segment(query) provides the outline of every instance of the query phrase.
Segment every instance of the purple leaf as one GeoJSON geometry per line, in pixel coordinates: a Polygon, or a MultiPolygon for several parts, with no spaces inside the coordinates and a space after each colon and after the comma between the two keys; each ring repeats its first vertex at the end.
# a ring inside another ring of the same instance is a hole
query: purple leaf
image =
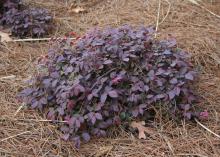
{"type": "Polygon", "coordinates": [[[92,100],[93,96],[93,94],[89,94],[87,97],[87,100],[90,101],[92,100]]]}
{"type": "Polygon", "coordinates": [[[76,103],[72,100],[69,100],[68,104],[67,102],[67,110],[70,111],[74,108],[75,104],[76,103]]]}
{"type": "Polygon", "coordinates": [[[76,127],[79,128],[80,128],[81,125],[79,120],[77,119],[76,118],[75,123],[76,127]]]}
{"type": "Polygon", "coordinates": [[[70,66],[65,70],[65,73],[69,73],[73,72],[73,68],[74,67],[70,66]]]}
{"type": "Polygon", "coordinates": [[[123,58],[122,60],[126,62],[130,61],[129,60],[129,58],[123,58]]]}
{"type": "Polygon", "coordinates": [[[190,109],[190,104],[186,104],[185,106],[184,104],[184,110],[187,111],[190,109]]]}
{"type": "Polygon", "coordinates": [[[164,72],[166,71],[161,68],[160,67],[156,73],[156,75],[162,75],[164,73],[166,73],[164,72]]]}
{"type": "Polygon", "coordinates": [[[170,81],[171,84],[177,84],[178,82],[179,81],[175,78],[172,78],[170,81]]]}
{"type": "Polygon", "coordinates": [[[196,97],[193,95],[189,95],[188,98],[188,102],[190,103],[194,103],[192,102],[196,100],[196,97]]]}
{"type": "Polygon", "coordinates": [[[61,107],[60,107],[56,110],[58,111],[60,115],[64,115],[64,113],[65,113],[63,108],[61,107]]]}
{"type": "Polygon", "coordinates": [[[77,149],[80,148],[80,142],[81,144],[80,139],[78,136],[74,138],[73,139],[75,146],[77,149]]]}
{"type": "Polygon", "coordinates": [[[95,113],[95,115],[96,119],[101,120],[102,120],[102,115],[99,113],[95,113]]]}
{"type": "Polygon", "coordinates": [[[69,139],[70,135],[71,134],[66,133],[68,134],[64,134],[62,137],[63,140],[67,141],[69,139]]]}
{"type": "Polygon", "coordinates": [[[185,78],[189,80],[193,80],[195,78],[193,76],[189,71],[186,75],[185,73],[185,78]]]}
{"type": "Polygon", "coordinates": [[[47,79],[43,80],[43,83],[47,89],[50,85],[51,81],[51,79],[47,79]]]}
{"type": "Polygon", "coordinates": [[[180,69],[180,74],[183,75],[187,72],[187,66],[186,68],[185,66],[180,69]]]}
{"type": "Polygon", "coordinates": [[[171,66],[171,67],[175,67],[177,63],[175,62],[177,61],[172,61],[171,66]]]}
{"type": "Polygon", "coordinates": [[[120,125],[121,124],[121,120],[119,116],[115,116],[113,119],[113,123],[116,125],[120,125]]]}
{"type": "Polygon", "coordinates": [[[148,85],[144,85],[144,89],[146,93],[147,92],[149,91],[149,86],[148,85]]]}
{"type": "Polygon", "coordinates": [[[80,123],[84,123],[84,117],[80,116],[78,119],[80,123]]]}
{"type": "Polygon", "coordinates": [[[138,108],[142,108],[143,109],[147,107],[147,104],[142,104],[138,106],[140,107],[138,108]]]}
{"type": "Polygon", "coordinates": [[[138,109],[134,109],[132,112],[132,115],[135,117],[137,117],[139,113],[139,110],[138,109]]]}
{"type": "Polygon", "coordinates": [[[70,131],[70,128],[68,126],[64,125],[62,126],[61,126],[60,130],[64,133],[66,133],[70,131]]]}
{"type": "Polygon", "coordinates": [[[44,97],[43,97],[38,101],[42,104],[47,104],[47,99],[44,97]]]}
{"type": "Polygon", "coordinates": [[[156,80],[158,86],[163,86],[163,84],[162,80],[158,79],[159,80],[156,80]]]}
{"type": "Polygon", "coordinates": [[[139,108],[139,112],[142,116],[144,112],[143,108],[139,108]]]}
{"type": "Polygon", "coordinates": [[[58,82],[58,80],[53,80],[52,82],[52,86],[53,88],[57,86],[58,82]]]}
{"type": "Polygon", "coordinates": [[[106,136],[106,132],[104,130],[100,130],[100,135],[101,137],[105,137],[106,136]]]}
{"type": "Polygon", "coordinates": [[[50,75],[51,77],[56,79],[59,78],[59,73],[57,72],[52,72],[50,75]]]}
{"type": "Polygon", "coordinates": [[[34,109],[35,108],[39,105],[39,102],[38,101],[34,101],[36,102],[32,103],[31,107],[34,109]]]}
{"type": "Polygon", "coordinates": [[[92,116],[91,119],[92,124],[95,124],[96,120],[96,117],[94,116],[92,116]]]}
{"type": "Polygon", "coordinates": [[[163,54],[168,55],[172,54],[170,50],[165,50],[163,53],[163,54]]]}
{"type": "Polygon", "coordinates": [[[47,119],[52,120],[56,119],[55,118],[55,114],[54,116],[55,113],[54,110],[50,110],[47,115],[47,119]]]}
{"type": "Polygon", "coordinates": [[[31,88],[26,88],[28,89],[24,89],[21,93],[23,93],[27,96],[28,96],[33,93],[33,89],[31,88]]]}
{"type": "Polygon", "coordinates": [[[192,117],[192,113],[190,112],[186,112],[185,114],[184,112],[184,117],[188,119],[189,121],[192,117]]]}
{"type": "Polygon", "coordinates": [[[96,89],[95,88],[92,92],[92,94],[94,97],[98,97],[98,92],[100,92],[96,89]]]}
{"type": "Polygon", "coordinates": [[[90,136],[87,132],[83,132],[85,133],[82,133],[82,137],[86,143],[87,142],[90,140],[90,136]]]}
{"type": "Polygon", "coordinates": [[[68,126],[73,126],[76,120],[76,119],[77,118],[73,117],[69,119],[67,123],[70,125],[68,126]]]}
{"type": "Polygon", "coordinates": [[[76,58],[73,58],[70,60],[70,64],[72,64],[76,62],[76,58]]]}
{"type": "Polygon", "coordinates": [[[155,96],[151,94],[150,94],[148,95],[147,96],[148,100],[149,99],[155,96]]]}
{"type": "Polygon", "coordinates": [[[109,90],[108,95],[112,98],[117,98],[118,97],[118,93],[114,90],[110,91],[109,90]]]}
{"type": "Polygon", "coordinates": [[[82,86],[78,84],[78,85],[74,87],[73,92],[74,96],[78,96],[80,94],[78,93],[85,92],[85,88],[82,86]]]}
{"type": "Polygon", "coordinates": [[[179,95],[181,91],[182,90],[178,87],[174,87],[176,88],[174,89],[176,93],[177,96],[179,96],[179,95]]]}
{"type": "Polygon", "coordinates": [[[111,60],[106,60],[106,62],[105,60],[103,64],[105,64],[105,65],[113,63],[111,60]]]}
{"type": "Polygon", "coordinates": [[[174,47],[176,45],[176,41],[173,37],[172,39],[169,39],[168,43],[167,41],[168,47],[174,47]]]}
{"type": "Polygon", "coordinates": [[[160,94],[156,95],[157,100],[158,99],[161,99],[165,97],[165,95],[163,94],[160,94]]]}
{"type": "Polygon", "coordinates": [[[105,103],[105,102],[107,98],[107,93],[105,93],[101,95],[101,101],[100,99],[101,103],[105,103]]]}
{"type": "Polygon", "coordinates": [[[168,94],[171,101],[176,95],[176,94],[175,90],[172,90],[168,92],[168,94]]]}
{"type": "Polygon", "coordinates": [[[95,111],[100,111],[101,109],[104,105],[103,103],[99,103],[95,105],[95,111]]]}
{"type": "Polygon", "coordinates": [[[119,108],[117,104],[113,105],[112,104],[113,111],[114,111],[118,112],[119,110],[119,108]]]}
{"type": "Polygon", "coordinates": [[[154,70],[150,70],[148,74],[149,77],[154,77],[154,73],[155,75],[154,70]]]}
{"type": "Polygon", "coordinates": [[[60,55],[57,60],[57,62],[61,62],[62,61],[66,59],[62,56],[64,55],[60,55]]]}

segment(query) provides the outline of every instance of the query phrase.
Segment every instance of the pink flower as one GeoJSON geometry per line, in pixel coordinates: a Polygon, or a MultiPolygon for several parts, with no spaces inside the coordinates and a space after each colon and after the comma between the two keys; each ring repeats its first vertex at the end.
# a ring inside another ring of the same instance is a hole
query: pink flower
{"type": "Polygon", "coordinates": [[[118,84],[120,81],[121,83],[122,77],[119,76],[115,78],[112,80],[113,85],[114,84],[118,84]]]}
{"type": "Polygon", "coordinates": [[[200,113],[200,118],[203,119],[207,119],[209,115],[208,111],[206,110],[204,110],[204,111],[200,113]]]}

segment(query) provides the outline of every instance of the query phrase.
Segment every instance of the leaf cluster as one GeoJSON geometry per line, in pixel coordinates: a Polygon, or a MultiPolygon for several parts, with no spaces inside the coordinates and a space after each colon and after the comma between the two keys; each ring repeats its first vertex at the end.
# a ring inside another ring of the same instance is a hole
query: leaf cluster
{"type": "Polygon", "coordinates": [[[20,94],[20,98],[31,107],[35,109],[39,109],[46,112],[48,119],[54,120],[61,119],[67,122],[60,127],[65,140],[74,140],[77,147],[82,139],[89,141],[91,135],[96,136],[105,136],[107,131],[110,126],[120,125],[123,121],[127,122],[134,118],[142,118],[148,114],[150,108],[159,104],[167,108],[169,113],[177,117],[190,119],[195,115],[191,105],[197,100],[192,88],[196,73],[189,61],[187,53],[177,47],[174,39],[158,41],[152,37],[154,32],[153,28],[149,27],[141,27],[136,29],[129,26],[124,26],[117,28],[107,28],[103,30],[96,29],[89,32],[78,40],[73,46],[69,40],[60,43],[57,47],[49,50],[48,55],[39,62],[39,73],[34,76],[30,82],[30,86],[23,90],[20,94]]]}
{"type": "Polygon", "coordinates": [[[2,11],[2,15],[0,15],[0,24],[4,26],[5,27],[9,27],[11,30],[12,35],[16,36],[21,38],[29,36],[34,37],[41,37],[46,35],[50,33],[54,26],[53,25],[53,20],[52,16],[48,13],[48,11],[44,9],[34,8],[28,8],[23,6],[25,5],[22,5],[21,0],[6,0],[2,2],[0,3],[2,3],[0,7],[3,8],[2,11]]]}

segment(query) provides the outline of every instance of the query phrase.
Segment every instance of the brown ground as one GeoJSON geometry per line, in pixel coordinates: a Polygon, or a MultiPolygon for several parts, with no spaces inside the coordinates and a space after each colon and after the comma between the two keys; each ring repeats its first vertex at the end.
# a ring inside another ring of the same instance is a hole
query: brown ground
{"type": "MultiPolygon", "coordinates": [[[[71,143],[62,141],[59,137],[60,132],[57,129],[57,125],[46,122],[36,121],[27,119],[45,119],[37,112],[32,110],[22,109],[14,116],[20,105],[15,99],[16,94],[24,85],[24,80],[31,76],[34,70],[33,62],[38,57],[47,52],[47,43],[43,42],[39,43],[34,43],[15,43],[4,46],[0,46],[0,148],[0,156],[73,156],[79,157],[88,156],[129,157],[162,156],[171,156],[220,157],[220,138],[218,138],[197,124],[183,121],[180,125],[166,119],[162,119],[159,112],[155,119],[156,129],[156,133],[145,140],[139,140],[130,133],[128,133],[119,128],[112,131],[112,137],[99,139],[94,139],[90,142],[82,145],[81,150],[76,150],[71,143]],[[16,77],[3,78],[14,74],[16,77]]],[[[158,37],[163,38],[170,34],[176,37],[180,47],[188,51],[192,54],[192,60],[195,66],[201,70],[200,80],[196,84],[198,92],[204,99],[200,106],[208,110],[210,114],[209,120],[201,122],[216,133],[220,135],[220,72],[219,68],[220,62],[220,18],[215,15],[210,14],[208,11],[185,0],[161,0],[160,23],[158,28],[159,32],[158,37]]],[[[74,31],[80,33],[84,33],[87,29],[97,26],[101,27],[108,26],[118,26],[124,24],[138,25],[142,24],[147,25],[155,25],[157,20],[158,8],[158,0],[77,0],[57,0],[25,0],[31,5],[45,7],[51,10],[54,15],[59,26],[55,32],[56,36],[62,35],[66,32],[74,31]],[[88,13],[76,14],[67,12],[71,3],[79,5],[85,8],[88,13]]],[[[202,0],[204,7],[219,15],[220,13],[220,0],[202,0]]]]}

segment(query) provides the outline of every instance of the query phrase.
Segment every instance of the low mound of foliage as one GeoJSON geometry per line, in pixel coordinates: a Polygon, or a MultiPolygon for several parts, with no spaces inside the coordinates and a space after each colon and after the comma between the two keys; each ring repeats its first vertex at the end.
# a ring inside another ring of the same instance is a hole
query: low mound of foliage
{"type": "Polygon", "coordinates": [[[23,90],[20,94],[21,100],[33,108],[46,112],[48,119],[55,120],[62,120],[66,122],[60,128],[63,134],[63,139],[75,141],[76,146],[79,146],[81,140],[89,141],[91,135],[96,136],[105,136],[107,129],[111,126],[119,125],[123,122],[128,122],[135,118],[144,118],[147,114],[151,114],[149,110],[153,105],[156,109],[159,104],[167,109],[168,113],[174,117],[191,119],[196,115],[193,109],[193,105],[196,101],[196,97],[192,89],[192,84],[196,74],[193,70],[192,65],[188,60],[188,56],[186,52],[177,48],[174,40],[157,41],[152,37],[154,30],[150,27],[143,27],[136,29],[128,26],[124,26],[119,28],[109,28],[102,30],[95,29],[79,39],[74,44],[67,40],[59,44],[56,48],[50,49],[49,54],[39,62],[39,72],[30,81],[30,86],[23,90]]]}
{"type": "Polygon", "coordinates": [[[21,1],[22,0],[1,0],[0,3],[0,13],[3,14],[3,13],[8,11],[13,8],[16,9],[21,9],[22,6],[21,1]]]}
{"type": "Polygon", "coordinates": [[[23,5],[21,0],[3,0],[0,4],[1,11],[0,16],[0,24],[4,26],[5,27],[11,28],[11,32],[13,36],[16,36],[21,38],[29,36],[34,37],[41,37],[46,35],[50,33],[53,28],[53,20],[52,16],[48,13],[48,11],[44,9],[32,8],[31,9],[27,8],[23,5]]]}

